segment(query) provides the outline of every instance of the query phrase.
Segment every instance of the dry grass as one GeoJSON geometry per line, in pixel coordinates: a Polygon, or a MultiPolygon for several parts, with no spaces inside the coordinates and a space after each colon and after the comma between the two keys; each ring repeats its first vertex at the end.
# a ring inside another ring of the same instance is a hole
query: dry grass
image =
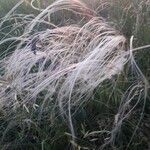
{"type": "MultiPolygon", "coordinates": [[[[133,48],[133,38],[131,38],[130,45],[128,45],[126,38],[95,11],[88,7],[88,5],[78,0],[58,0],[44,9],[38,7],[34,5],[34,1],[31,1],[31,6],[40,12],[36,17],[28,15],[23,17],[18,15],[16,18],[13,14],[14,10],[24,1],[20,1],[1,21],[0,26],[3,29],[7,20],[15,20],[14,25],[10,33],[19,26],[24,26],[22,34],[18,37],[10,36],[7,35],[1,39],[0,44],[10,41],[18,41],[19,43],[11,54],[5,53],[0,62],[1,69],[3,73],[0,77],[0,106],[3,111],[16,111],[18,108],[29,113],[31,108],[39,108],[41,113],[46,108],[47,101],[52,104],[51,109],[52,113],[55,113],[59,106],[60,113],[68,122],[73,139],[74,141],[75,134],[72,119],[72,113],[82,104],[89,100],[96,88],[101,86],[104,81],[111,80],[115,75],[119,75],[127,62],[131,62],[131,65],[135,66],[137,73],[141,78],[141,82],[131,87],[127,90],[128,92],[123,98],[118,112],[115,118],[115,121],[110,140],[107,144],[114,141],[117,131],[119,131],[123,121],[127,118],[139,102],[140,98],[149,87],[149,83],[148,82],[136,64],[132,52],[138,50],[133,48]],[[56,25],[51,21],[53,14],[60,13],[65,11],[70,12],[70,18],[64,19],[63,25],[56,25]],[[137,95],[139,96],[139,100],[128,112],[127,110],[128,106],[137,95]],[[38,102],[42,93],[43,93],[42,102],[38,102]],[[22,19],[21,22],[17,20],[22,19]],[[76,24],[74,22],[78,20],[76,24]],[[47,26],[44,28],[41,26],[47,26]]],[[[107,9],[112,4],[108,1],[105,1],[97,10],[107,9]]],[[[124,9],[131,8],[127,1],[124,9]]],[[[134,32],[137,32],[138,25],[138,21],[134,32]]],[[[142,49],[143,47],[138,48],[142,49]]]]}

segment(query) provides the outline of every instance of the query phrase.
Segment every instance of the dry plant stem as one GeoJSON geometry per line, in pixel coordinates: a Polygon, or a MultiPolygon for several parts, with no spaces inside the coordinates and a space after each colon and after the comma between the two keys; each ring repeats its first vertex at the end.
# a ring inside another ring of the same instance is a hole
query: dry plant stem
{"type": "Polygon", "coordinates": [[[0,28],[6,20],[7,19],[8,19],[11,14],[24,2],[24,0],[20,0],[7,14],[6,16],[5,14],[5,16],[1,23],[0,24],[0,28]]]}

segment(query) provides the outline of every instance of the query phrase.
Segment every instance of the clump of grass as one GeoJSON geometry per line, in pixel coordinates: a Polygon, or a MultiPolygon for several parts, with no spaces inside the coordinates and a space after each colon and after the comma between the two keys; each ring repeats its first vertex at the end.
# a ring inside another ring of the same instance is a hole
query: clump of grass
{"type": "MultiPolygon", "coordinates": [[[[6,22],[11,19],[15,21],[9,33],[21,26],[23,32],[15,37],[9,34],[0,40],[0,44],[11,41],[18,42],[11,54],[5,53],[0,62],[2,73],[0,77],[0,104],[2,112],[11,115],[15,112],[16,118],[18,117],[16,111],[22,112],[23,118],[28,116],[24,115],[37,113],[36,117],[32,116],[27,122],[32,123],[32,119],[35,117],[37,122],[42,119],[44,113],[51,115],[51,123],[61,115],[64,121],[66,121],[69,126],[73,140],[71,143],[75,146],[76,135],[74,129],[73,117],[80,106],[91,98],[96,88],[105,86],[102,84],[107,81],[112,81],[115,75],[119,75],[127,62],[131,61],[141,80],[146,85],[143,91],[143,83],[138,83],[130,88],[124,96],[120,105],[118,113],[116,113],[114,123],[113,129],[107,132],[110,139],[104,143],[114,145],[123,122],[128,117],[129,117],[132,111],[139,103],[147,88],[149,86],[147,81],[137,66],[132,53],[133,50],[138,50],[133,48],[133,38],[131,38],[129,47],[126,37],[122,35],[119,31],[97,13],[91,9],[84,3],[78,0],[59,0],[46,7],[48,8],[43,9],[34,5],[34,1],[31,1],[31,6],[35,9],[40,11],[37,16],[26,15],[22,18],[19,14],[15,15],[12,15],[13,9],[2,19],[1,24],[2,30],[6,22]],[[54,24],[53,19],[53,14],[59,14],[62,12],[70,12],[69,18],[60,18],[63,20],[63,24],[54,24]],[[138,100],[131,109],[127,108],[134,98],[138,96],[138,100]]],[[[84,138],[89,137],[97,132],[93,132],[84,138]]],[[[108,2],[105,4],[112,4],[108,2]]]]}
{"type": "MultiPolygon", "coordinates": [[[[43,108],[45,109],[44,103],[48,100],[50,101],[55,94],[55,102],[54,107],[60,106],[61,113],[69,117],[70,125],[73,131],[71,116],[71,108],[80,104],[90,96],[95,88],[107,79],[111,79],[113,75],[118,74],[122,69],[127,60],[125,52],[125,45],[126,39],[110,26],[101,18],[93,16],[84,13],[81,15],[91,17],[82,25],[72,25],[45,30],[26,37],[27,45],[22,48],[20,46],[14,51],[12,55],[2,61],[2,64],[5,69],[5,73],[1,78],[6,81],[6,86],[2,83],[1,96],[1,103],[2,107],[17,107],[24,106],[28,111],[28,105],[31,106],[36,105],[36,102],[40,93],[46,91],[45,97],[43,97],[43,108]],[[35,46],[39,44],[39,48],[35,46]]],[[[36,24],[49,12],[53,13],[57,10],[66,9],[71,9],[71,10],[91,12],[88,8],[78,1],[73,3],[69,1],[57,1],[51,5],[41,13],[32,21],[24,34],[30,33],[36,24]]],[[[24,44],[22,40],[21,45],[24,44]]]]}

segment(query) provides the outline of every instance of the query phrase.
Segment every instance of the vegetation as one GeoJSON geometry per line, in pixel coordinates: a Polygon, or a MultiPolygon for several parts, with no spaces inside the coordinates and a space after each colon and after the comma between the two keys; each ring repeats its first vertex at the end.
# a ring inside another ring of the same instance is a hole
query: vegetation
{"type": "Polygon", "coordinates": [[[150,130],[150,109],[149,86],[150,42],[150,0],[97,0],[93,1],[87,0],[59,0],[55,1],[49,0],[24,0],[20,1],[16,0],[9,1],[9,0],[4,1],[0,0],[0,12],[2,12],[0,23],[0,149],[9,150],[24,150],[29,149],[55,150],[85,149],[94,150],[103,149],[110,150],[114,149],[121,150],[146,150],[150,149],[150,138],[149,134],[150,130]]]}

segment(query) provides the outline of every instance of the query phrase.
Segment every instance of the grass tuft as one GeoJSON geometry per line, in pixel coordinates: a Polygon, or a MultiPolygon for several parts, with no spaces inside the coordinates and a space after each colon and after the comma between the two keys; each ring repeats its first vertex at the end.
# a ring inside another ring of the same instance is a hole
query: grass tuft
{"type": "MultiPolygon", "coordinates": [[[[38,149],[41,145],[42,148],[59,149],[56,145],[52,146],[53,143],[57,143],[57,139],[64,139],[65,144],[60,143],[65,149],[69,149],[71,145],[76,149],[93,149],[118,148],[127,149],[130,147],[134,147],[133,142],[143,118],[147,100],[149,87],[149,82],[146,76],[142,72],[136,62],[136,57],[134,56],[136,52],[150,47],[149,43],[143,41],[141,45],[137,44],[134,40],[140,41],[144,38],[138,36],[141,31],[142,26],[140,20],[143,16],[147,16],[143,9],[149,9],[147,0],[139,3],[134,1],[117,1],[101,0],[90,5],[91,0],[86,2],[78,0],[59,0],[55,1],[46,7],[39,1],[31,0],[33,1],[19,1],[0,22],[0,49],[2,48],[0,63],[0,110],[4,119],[2,127],[7,124],[4,133],[1,133],[1,143],[4,144],[4,149],[9,149],[9,145],[15,144],[18,149],[20,147],[19,142],[23,147],[23,142],[31,136],[31,144],[27,142],[28,148],[34,147],[38,149]],[[24,4],[28,5],[38,13],[32,14],[23,14],[15,13],[19,6],[24,4]],[[142,102],[140,117],[136,120],[137,125],[129,120],[137,109],[142,102]],[[128,131],[131,137],[125,136],[124,130],[128,125],[131,129],[135,128],[133,132],[128,131]],[[90,120],[93,112],[98,119],[93,120],[94,124],[88,122],[86,119],[90,120]],[[70,145],[65,142],[68,138],[70,145]],[[118,139],[126,139],[125,142],[118,139]],[[99,106],[96,110],[95,104],[99,106]],[[131,28],[131,32],[126,28],[131,28]],[[95,129],[91,131],[93,125],[95,129]],[[98,8],[96,3],[100,4],[98,8]],[[52,137],[51,141],[48,136],[52,137]],[[103,110],[103,106],[107,111],[103,110]],[[12,135],[10,138],[8,133],[12,135]],[[51,144],[44,146],[47,143],[51,144]],[[132,20],[135,24],[133,26],[132,20]]],[[[147,19],[142,21],[147,23],[147,19]]],[[[148,27],[146,23],[144,29],[148,27]]]]}

